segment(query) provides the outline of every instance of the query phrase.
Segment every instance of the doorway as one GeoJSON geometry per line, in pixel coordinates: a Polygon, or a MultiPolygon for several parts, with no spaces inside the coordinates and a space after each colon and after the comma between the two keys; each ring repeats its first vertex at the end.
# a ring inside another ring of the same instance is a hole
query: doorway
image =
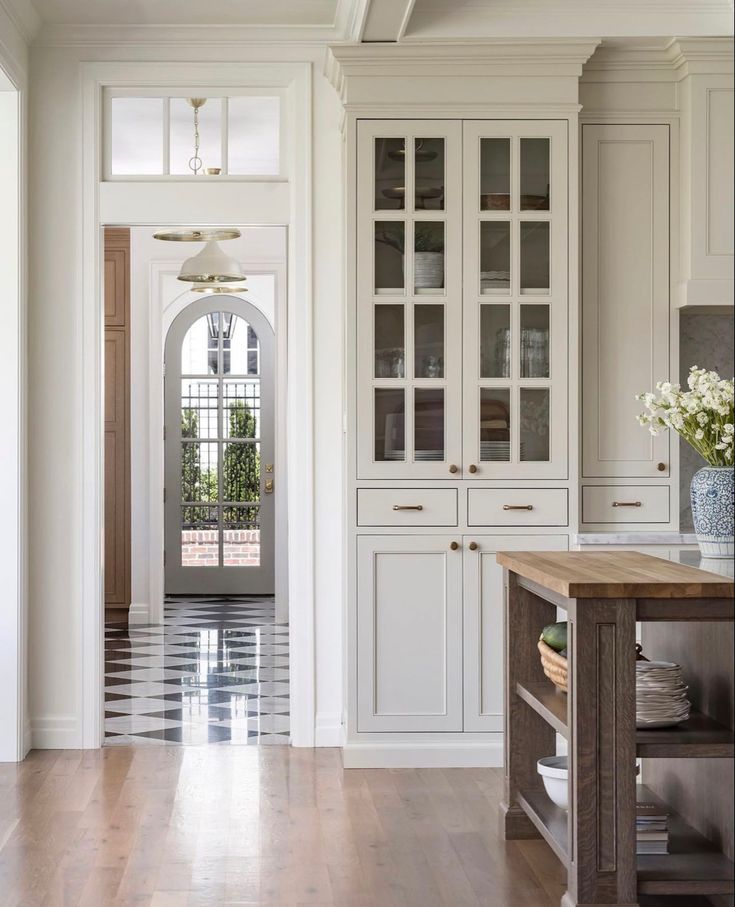
{"type": "MultiPolygon", "coordinates": [[[[160,243],[151,227],[133,226],[106,228],[106,241],[127,237],[128,254],[110,261],[105,270],[106,323],[121,308],[127,343],[105,345],[106,435],[129,399],[129,427],[120,452],[109,443],[104,469],[112,475],[116,462],[130,461],[130,498],[131,604],[129,614],[110,614],[105,624],[104,743],[109,746],[152,744],[289,744],[290,735],[289,630],[287,600],[282,592],[287,557],[277,539],[283,538],[285,497],[285,295],[286,231],[275,227],[239,227],[229,249],[243,272],[242,286],[203,290],[179,279],[183,261],[192,254],[186,243],[160,243]],[[114,351],[127,348],[125,369],[114,351]],[[148,591],[149,604],[139,606],[148,591]]],[[[105,530],[124,526],[117,516],[124,503],[111,479],[106,482],[105,530]]]]}
{"type": "Polygon", "coordinates": [[[274,593],[275,538],[274,359],[274,331],[263,314],[248,301],[229,296],[214,295],[189,305],[174,320],[167,335],[165,353],[165,594],[270,595],[274,593]]]}

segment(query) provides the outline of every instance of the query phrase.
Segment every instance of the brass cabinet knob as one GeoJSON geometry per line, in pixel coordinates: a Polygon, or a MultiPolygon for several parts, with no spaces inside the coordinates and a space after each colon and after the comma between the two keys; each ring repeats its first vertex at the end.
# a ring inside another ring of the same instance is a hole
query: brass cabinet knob
{"type": "Polygon", "coordinates": [[[451,464],[449,467],[449,471],[451,474],[455,474],[458,472],[458,468],[455,464],[451,464]]]}
{"type": "Polygon", "coordinates": [[[459,543],[455,541],[452,541],[449,546],[452,551],[455,551],[459,549],[459,543]]]}
{"type": "Polygon", "coordinates": [[[662,472],[666,470],[666,464],[662,462],[659,462],[656,467],[658,471],[662,472]]]}
{"type": "Polygon", "coordinates": [[[474,551],[478,550],[479,546],[477,542],[473,541],[469,543],[469,550],[474,551]]]}
{"type": "Polygon", "coordinates": [[[477,473],[478,469],[478,467],[474,464],[470,464],[468,468],[469,473],[473,474],[477,473]]]}

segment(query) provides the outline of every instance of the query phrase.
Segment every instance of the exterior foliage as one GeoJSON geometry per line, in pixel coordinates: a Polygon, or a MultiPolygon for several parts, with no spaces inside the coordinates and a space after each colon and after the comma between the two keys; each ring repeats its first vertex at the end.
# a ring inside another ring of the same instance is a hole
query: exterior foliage
{"type": "Polygon", "coordinates": [[[680,385],[660,381],[656,386],[659,396],[653,393],[640,394],[636,398],[644,403],[647,411],[638,416],[639,423],[648,427],[651,434],[656,435],[667,429],[673,429],[698,452],[709,465],[715,467],[732,467],[734,462],[733,445],[735,420],[734,409],[734,379],[721,379],[717,373],[693,366],[688,377],[688,391],[682,391],[680,385]]]}
{"type": "MultiPolygon", "coordinates": [[[[258,501],[260,494],[260,458],[259,445],[253,440],[256,436],[255,416],[243,401],[234,401],[229,407],[229,438],[234,440],[225,444],[222,468],[222,502],[240,505],[258,501]]],[[[182,500],[193,504],[184,507],[183,524],[191,528],[216,526],[218,521],[217,509],[214,505],[220,501],[216,466],[202,471],[199,454],[200,449],[197,443],[183,443],[181,466],[182,500]]],[[[225,524],[233,524],[231,528],[241,528],[243,523],[258,526],[258,507],[230,506],[224,508],[223,516],[225,524]]],[[[183,439],[199,439],[198,415],[195,409],[182,409],[181,433],[183,439]]]]}

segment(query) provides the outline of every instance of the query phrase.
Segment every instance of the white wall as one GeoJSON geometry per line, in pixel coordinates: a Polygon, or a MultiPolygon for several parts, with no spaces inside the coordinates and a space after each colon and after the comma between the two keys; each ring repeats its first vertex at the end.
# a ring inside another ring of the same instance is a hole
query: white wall
{"type": "Polygon", "coordinates": [[[0,587],[4,591],[0,603],[0,761],[15,761],[24,757],[29,744],[25,666],[23,655],[26,643],[26,566],[25,551],[26,529],[25,408],[26,381],[25,228],[26,216],[25,151],[27,54],[24,39],[4,9],[0,6],[0,272],[3,276],[3,290],[0,296],[0,384],[3,388],[3,424],[0,433],[0,511],[3,515],[0,531],[0,587]]]}
{"type": "MultiPolygon", "coordinates": [[[[161,531],[163,505],[152,462],[162,456],[160,409],[162,396],[162,373],[160,369],[167,331],[176,315],[191,302],[202,298],[176,279],[182,261],[195,253],[202,247],[183,243],[165,243],[152,238],[156,228],[135,226],[131,229],[130,284],[131,331],[130,340],[131,404],[131,616],[134,622],[143,623],[160,620],[161,559],[153,554],[151,534],[161,531]],[[161,506],[153,507],[155,500],[161,506]]],[[[271,269],[284,272],[286,261],[286,230],[278,227],[241,228],[243,236],[227,243],[227,251],[249,270],[257,271],[271,269]]],[[[276,330],[275,279],[270,286],[255,274],[243,282],[250,291],[241,295],[262,311],[276,330]]],[[[161,474],[161,463],[156,471],[161,474]]]]}
{"type": "Polygon", "coordinates": [[[31,711],[35,746],[79,746],[81,742],[81,687],[84,654],[81,650],[81,489],[86,480],[81,468],[81,403],[84,392],[80,369],[82,272],[81,109],[79,61],[83,60],[213,61],[213,71],[224,60],[313,61],[314,190],[313,239],[316,546],[315,595],[318,742],[338,743],[342,706],[341,496],[342,330],[342,186],[339,100],[321,73],[323,47],[266,45],[238,46],[115,45],[105,46],[34,47],[31,60],[31,223],[33,260],[44,264],[33,268],[30,287],[30,460],[30,601],[31,621],[30,660],[31,711]]]}

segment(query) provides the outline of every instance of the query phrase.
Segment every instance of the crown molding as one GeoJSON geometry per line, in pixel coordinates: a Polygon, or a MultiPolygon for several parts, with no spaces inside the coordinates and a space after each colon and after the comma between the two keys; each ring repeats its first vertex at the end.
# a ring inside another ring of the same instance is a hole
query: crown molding
{"type": "Polygon", "coordinates": [[[678,37],[672,41],[672,51],[675,55],[674,64],[680,79],[694,74],[733,73],[733,55],[734,45],[733,36],[727,37],[695,38],[678,37]]]}
{"type": "Polygon", "coordinates": [[[540,38],[521,41],[510,39],[495,39],[478,42],[445,42],[441,44],[368,43],[362,44],[351,42],[329,44],[325,72],[336,89],[340,92],[346,76],[404,75],[408,72],[417,76],[492,74],[502,73],[508,75],[531,76],[556,70],[560,74],[580,74],[582,65],[587,61],[599,43],[597,38],[574,39],[561,41],[540,38]]]}
{"type": "MultiPolygon", "coordinates": [[[[436,105],[441,103],[432,87],[438,80],[458,104],[465,102],[477,105],[488,78],[518,79],[515,85],[527,87],[518,90],[529,92],[529,80],[556,79],[558,84],[574,79],[575,90],[584,65],[600,42],[597,38],[563,40],[533,39],[521,41],[500,39],[477,42],[451,42],[427,45],[395,43],[334,43],[327,48],[323,72],[339,95],[346,109],[362,109],[374,103],[384,108],[392,104],[415,104],[418,98],[409,92],[426,79],[424,92],[436,105]]],[[[569,93],[563,97],[559,94],[547,97],[548,104],[569,103],[569,93]]],[[[516,95],[512,100],[521,103],[529,101],[527,96],[516,95]]],[[[486,102],[491,105],[495,99],[488,97],[486,102]]],[[[445,93],[443,103],[451,102],[445,93]]]]}
{"type": "Polygon", "coordinates": [[[41,27],[41,18],[30,0],[0,0],[0,5],[26,44],[30,44],[35,38],[41,27]]]}
{"type": "Polygon", "coordinates": [[[189,47],[287,44],[314,45],[323,46],[334,40],[341,40],[340,23],[329,26],[316,25],[284,26],[217,25],[134,25],[42,25],[34,42],[34,46],[82,46],[149,46],[153,45],[189,47]]]}
{"type": "Polygon", "coordinates": [[[666,42],[648,43],[602,43],[585,65],[581,82],[586,83],[605,81],[647,82],[658,81],[677,81],[694,72],[710,73],[732,71],[733,59],[733,39],[725,37],[707,38],[670,38],[666,42]]]}

